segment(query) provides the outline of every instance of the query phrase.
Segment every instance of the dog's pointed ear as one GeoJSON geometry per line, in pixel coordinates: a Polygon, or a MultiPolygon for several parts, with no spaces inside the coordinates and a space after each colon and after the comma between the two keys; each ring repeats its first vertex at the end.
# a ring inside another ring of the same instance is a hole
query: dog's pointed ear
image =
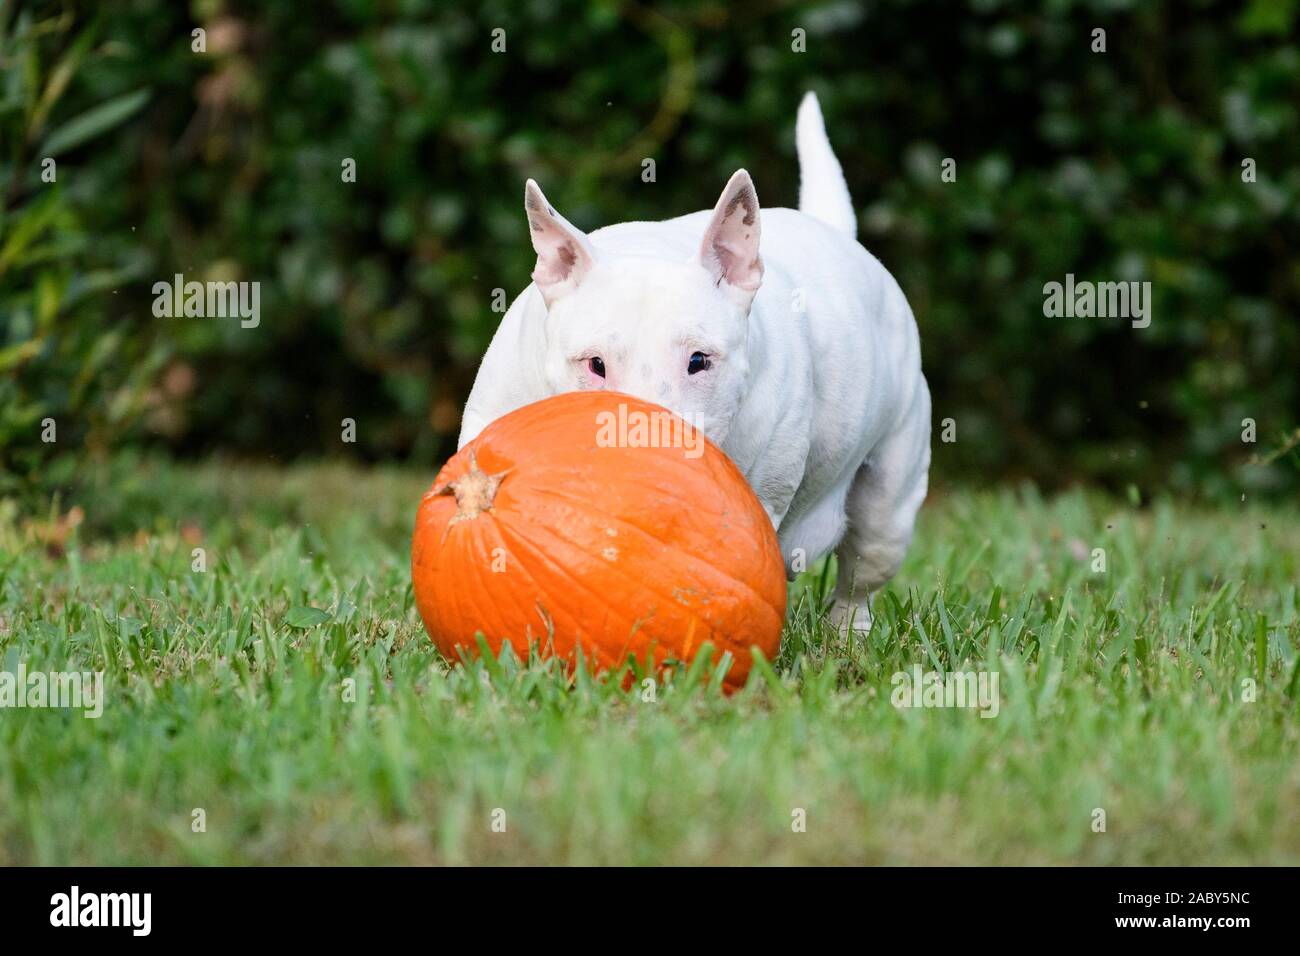
{"type": "Polygon", "coordinates": [[[532,277],[548,306],[577,287],[594,262],[594,251],[587,237],[563,217],[551,206],[535,181],[528,178],[525,189],[525,204],[532,244],[538,256],[532,277]]]}
{"type": "Polygon", "coordinates": [[[748,172],[741,168],[733,174],[720,196],[704,235],[699,255],[700,262],[720,286],[728,289],[738,304],[747,309],[761,283],[763,270],[759,252],[760,232],[760,209],[755,189],[748,172]]]}

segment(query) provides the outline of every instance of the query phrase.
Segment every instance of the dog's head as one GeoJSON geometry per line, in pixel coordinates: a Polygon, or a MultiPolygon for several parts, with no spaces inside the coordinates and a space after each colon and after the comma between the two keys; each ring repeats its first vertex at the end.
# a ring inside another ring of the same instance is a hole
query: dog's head
{"type": "Polygon", "coordinates": [[[555,392],[608,388],[663,405],[697,427],[717,444],[724,440],[744,395],[748,373],[747,350],[749,309],[764,273],[759,255],[760,219],[758,199],[748,173],[740,169],[729,180],[699,241],[698,251],[682,262],[653,256],[605,255],[556,211],[531,179],[526,186],[525,203],[537,264],[532,276],[548,308],[545,367],[548,383],[555,392]]]}

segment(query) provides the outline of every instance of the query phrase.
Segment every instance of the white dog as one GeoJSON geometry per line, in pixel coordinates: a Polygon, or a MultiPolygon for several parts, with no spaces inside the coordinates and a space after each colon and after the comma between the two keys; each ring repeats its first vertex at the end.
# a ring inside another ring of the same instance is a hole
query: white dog
{"type": "Polygon", "coordinates": [[[838,160],[827,139],[817,99],[809,92],[800,106],[795,134],[801,173],[799,210],[760,207],[750,176],[742,168],[731,177],[714,208],[658,223],[628,221],[584,235],[554,210],[532,179],[526,184],[525,205],[537,261],[532,284],[512,303],[490,345],[464,410],[460,446],[474,439],[487,424],[514,409],[557,393],[581,389],[613,389],[665,406],[701,429],[737,463],[771,516],[790,575],[838,546],[839,574],[833,620],[858,629],[869,628],[868,596],[897,572],[912,536],[916,514],[927,492],[931,399],[921,370],[918,329],[904,294],[884,266],[855,241],[856,218],[838,160]]]}

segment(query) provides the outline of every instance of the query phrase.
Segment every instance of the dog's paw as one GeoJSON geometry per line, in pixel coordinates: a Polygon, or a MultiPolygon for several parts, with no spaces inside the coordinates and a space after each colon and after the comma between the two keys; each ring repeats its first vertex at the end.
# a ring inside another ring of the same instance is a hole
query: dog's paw
{"type": "Polygon", "coordinates": [[[859,635],[865,636],[871,629],[872,620],[869,601],[844,601],[836,600],[831,610],[830,619],[837,631],[843,632],[848,631],[850,636],[859,635]]]}

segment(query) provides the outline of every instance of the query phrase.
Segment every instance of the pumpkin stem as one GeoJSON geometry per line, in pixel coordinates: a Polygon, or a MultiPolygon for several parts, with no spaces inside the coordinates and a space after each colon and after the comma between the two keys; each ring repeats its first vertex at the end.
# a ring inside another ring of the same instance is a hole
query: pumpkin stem
{"type": "Polygon", "coordinates": [[[459,478],[446,484],[437,494],[444,495],[453,494],[457,504],[457,512],[448,523],[448,527],[463,520],[470,520],[491,509],[497,490],[508,471],[493,475],[489,475],[478,466],[475,454],[471,453],[469,470],[459,478]]]}

